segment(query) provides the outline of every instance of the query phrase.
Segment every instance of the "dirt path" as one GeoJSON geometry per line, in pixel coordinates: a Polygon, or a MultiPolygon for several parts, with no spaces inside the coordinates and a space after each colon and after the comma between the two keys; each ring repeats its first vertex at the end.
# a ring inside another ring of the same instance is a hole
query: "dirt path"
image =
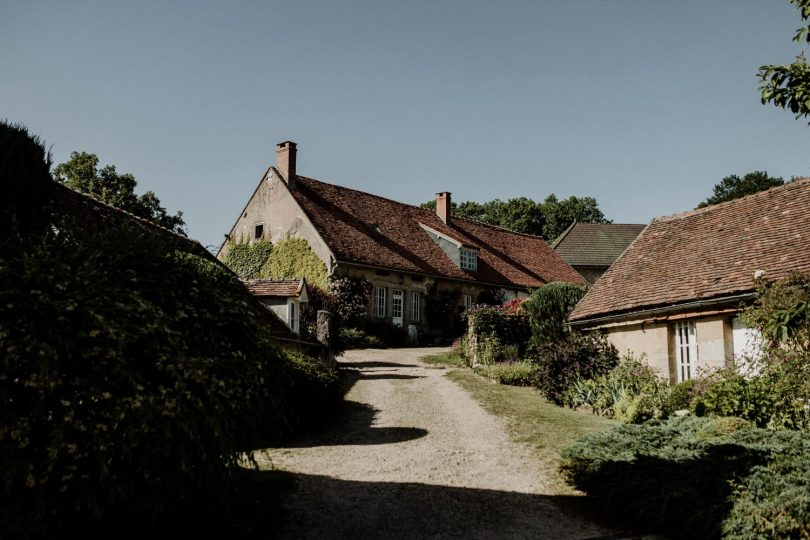
{"type": "Polygon", "coordinates": [[[561,510],[545,484],[542,469],[528,447],[510,441],[502,421],[488,413],[462,389],[443,376],[445,369],[421,363],[418,358],[437,349],[409,349],[381,351],[351,351],[341,358],[341,364],[356,371],[359,378],[347,396],[349,409],[332,428],[300,443],[297,447],[273,450],[268,458],[259,458],[261,468],[283,471],[294,479],[294,487],[284,503],[285,527],[281,537],[328,538],[424,538],[429,537],[502,538],[597,538],[610,536],[611,532],[561,510]]]}

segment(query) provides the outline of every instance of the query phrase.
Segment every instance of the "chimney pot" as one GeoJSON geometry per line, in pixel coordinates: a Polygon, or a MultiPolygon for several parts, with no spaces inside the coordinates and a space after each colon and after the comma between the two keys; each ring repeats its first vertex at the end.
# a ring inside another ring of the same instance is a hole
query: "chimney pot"
{"type": "Polygon", "coordinates": [[[276,166],[279,171],[290,188],[295,188],[296,184],[296,162],[297,146],[295,142],[289,141],[276,144],[276,166]]]}
{"type": "Polygon", "coordinates": [[[436,194],[436,212],[440,219],[446,224],[451,225],[451,192],[441,192],[436,194]]]}

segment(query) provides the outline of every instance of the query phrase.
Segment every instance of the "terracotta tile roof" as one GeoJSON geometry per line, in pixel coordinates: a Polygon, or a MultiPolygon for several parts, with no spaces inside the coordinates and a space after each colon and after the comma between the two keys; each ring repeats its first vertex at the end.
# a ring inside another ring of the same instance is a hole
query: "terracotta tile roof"
{"type": "Polygon", "coordinates": [[[301,293],[304,286],[304,279],[298,279],[272,280],[264,279],[257,280],[243,280],[243,282],[250,293],[259,297],[298,297],[301,293]]]}
{"type": "Polygon", "coordinates": [[[159,237],[184,250],[193,253],[215,260],[216,258],[198,242],[150,221],[100,201],[88,195],[72,189],[60,183],[54,182],[54,189],[51,203],[54,211],[73,216],[83,227],[91,227],[118,226],[125,225],[143,233],[159,237]]]}
{"type": "Polygon", "coordinates": [[[810,179],[804,179],[739,199],[680,214],[655,219],[591,289],[571,314],[572,321],[599,317],[699,300],[716,298],[753,291],[753,272],[761,270],[766,278],[777,279],[793,272],[810,272],[810,179]]]}
{"type": "Polygon", "coordinates": [[[431,210],[404,204],[363,192],[299,176],[293,195],[328,245],[339,262],[363,264],[377,267],[505,286],[538,287],[553,281],[584,283],[583,278],[566,263],[539,237],[522,234],[461,218],[454,218],[449,227],[431,210]],[[478,248],[478,271],[466,272],[455,265],[421,227],[420,223],[454,239],[466,246],[478,248]]]}
{"type": "Polygon", "coordinates": [[[575,222],[552,243],[551,247],[567,262],[573,266],[611,266],[647,225],[640,224],[579,223],[575,222]]]}

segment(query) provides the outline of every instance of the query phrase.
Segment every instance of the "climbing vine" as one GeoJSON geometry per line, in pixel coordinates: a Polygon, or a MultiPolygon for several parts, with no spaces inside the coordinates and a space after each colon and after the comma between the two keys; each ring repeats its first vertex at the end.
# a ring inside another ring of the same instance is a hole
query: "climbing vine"
{"type": "Polygon", "coordinates": [[[262,267],[267,261],[273,250],[273,244],[268,241],[259,241],[251,243],[245,242],[238,242],[234,240],[230,240],[226,254],[223,261],[228,267],[242,279],[256,279],[260,277],[262,267]]]}
{"type": "Polygon", "coordinates": [[[326,290],[327,284],[327,267],[312,250],[306,239],[300,238],[291,238],[277,242],[269,257],[260,269],[260,278],[271,279],[298,278],[303,277],[310,283],[326,290]]]}

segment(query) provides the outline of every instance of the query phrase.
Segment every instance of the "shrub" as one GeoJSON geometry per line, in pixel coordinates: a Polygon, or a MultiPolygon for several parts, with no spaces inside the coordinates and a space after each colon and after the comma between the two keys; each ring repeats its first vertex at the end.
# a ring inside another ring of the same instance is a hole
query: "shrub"
{"type": "Polygon", "coordinates": [[[513,359],[522,356],[525,352],[527,343],[532,335],[527,316],[517,312],[513,304],[507,308],[500,306],[475,306],[467,310],[465,314],[469,327],[468,332],[477,336],[480,343],[492,339],[497,340],[498,344],[509,348],[509,350],[499,350],[493,353],[491,361],[495,361],[502,358],[513,359]],[[513,352],[513,348],[517,348],[517,353],[513,352]]]}
{"type": "Polygon", "coordinates": [[[74,226],[64,218],[48,233],[29,238],[17,236],[1,245],[8,252],[0,261],[0,443],[0,460],[4,482],[0,486],[0,536],[51,535],[76,523],[88,528],[103,520],[135,519],[142,524],[205,493],[220,492],[238,468],[240,454],[253,448],[256,437],[277,438],[307,424],[308,404],[327,398],[330,377],[311,377],[315,371],[276,350],[264,322],[267,312],[253,300],[231,271],[208,259],[174,250],[168,243],[126,228],[95,232],[74,226]]]}
{"type": "Polygon", "coordinates": [[[426,320],[433,333],[440,338],[454,339],[460,336],[464,330],[462,315],[463,308],[458,305],[461,293],[460,289],[441,289],[435,283],[429,286],[425,298],[425,308],[426,320]]]}
{"type": "Polygon", "coordinates": [[[386,348],[385,343],[379,338],[373,335],[368,334],[364,329],[349,327],[341,327],[338,332],[339,341],[341,349],[386,348]]]}
{"type": "Polygon", "coordinates": [[[29,232],[35,229],[39,230],[46,222],[45,208],[53,188],[53,184],[50,173],[51,157],[37,137],[30,136],[23,125],[13,125],[1,120],[0,125],[0,199],[0,240],[4,239],[12,230],[29,232]]]}
{"type": "Polygon", "coordinates": [[[323,288],[327,288],[327,270],[326,266],[311,248],[307,240],[302,238],[290,238],[277,242],[269,257],[261,268],[260,277],[269,279],[306,278],[307,282],[323,288]]]}
{"type": "Polygon", "coordinates": [[[677,384],[670,389],[668,401],[668,408],[671,412],[690,409],[692,401],[696,396],[696,391],[698,384],[698,380],[694,379],[690,379],[677,384]]]}
{"type": "Polygon", "coordinates": [[[272,243],[268,241],[244,242],[238,242],[234,240],[229,240],[226,254],[223,259],[224,264],[227,266],[242,279],[258,279],[261,275],[261,269],[271,255],[273,248],[272,243]]]}
{"type": "Polygon", "coordinates": [[[670,410],[668,406],[668,389],[667,382],[661,378],[655,369],[630,356],[625,356],[622,361],[607,373],[592,380],[575,379],[563,397],[563,403],[572,407],[587,405],[600,415],[614,416],[619,420],[630,423],[640,423],[653,418],[658,419],[666,417],[670,410]]]}
{"type": "Polygon", "coordinates": [[[606,373],[618,363],[618,355],[616,349],[608,343],[604,336],[597,334],[583,334],[572,332],[567,334],[557,343],[546,343],[539,349],[538,368],[535,380],[535,386],[551,401],[559,405],[563,403],[564,395],[573,382],[579,379],[593,379],[606,373]]]}
{"type": "Polygon", "coordinates": [[[810,524],[807,466],[807,457],[810,453],[810,435],[797,432],[758,429],[739,419],[682,417],[662,422],[655,421],[640,425],[625,425],[612,430],[586,436],[563,453],[562,471],[572,484],[594,498],[604,508],[638,526],[689,538],[717,538],[721,532],[740,538],[800,537],[810,524]],[[746,534],[746,530],[756,532],[759,536],[746,534]]]}
{"type": "Polygon", "coordinates": [[[534,342],[537,347],[541,347],[543,344],[552,343],[563,339],[567,333],[565,325],[568,316],[587,290],[588,288],[568,283],[558,283],[554,282],[546,285],[534,291],[528,300],[522,306],[522,310],[528,315],[534,342]]]}
{"type": "Polygon", "coordinates": [[[512,361],[483,366],[477,370],[480,374],[495,381],[500,384],[518,386],[531,386],[537,371],[537,366],[529,362],[512,361]]]}
{"type": "Polygon", "coordinates": [[[784,347],[796,351],[810,352],[810,275],[794,274],[776,281],[759,280],[757,284],[757,299],[743,314],[743,319],[748,325],[758,329],[767,340],[767,353],[784,347]]]}
{"type": "Polygon", "coordinates": [[[331,280],[328,288],[333,299],[334,314],[340,318],[342,324],[349,327],[362,325],[365,323],[372,287],[367,280],[344,277],[331,280]]]}

